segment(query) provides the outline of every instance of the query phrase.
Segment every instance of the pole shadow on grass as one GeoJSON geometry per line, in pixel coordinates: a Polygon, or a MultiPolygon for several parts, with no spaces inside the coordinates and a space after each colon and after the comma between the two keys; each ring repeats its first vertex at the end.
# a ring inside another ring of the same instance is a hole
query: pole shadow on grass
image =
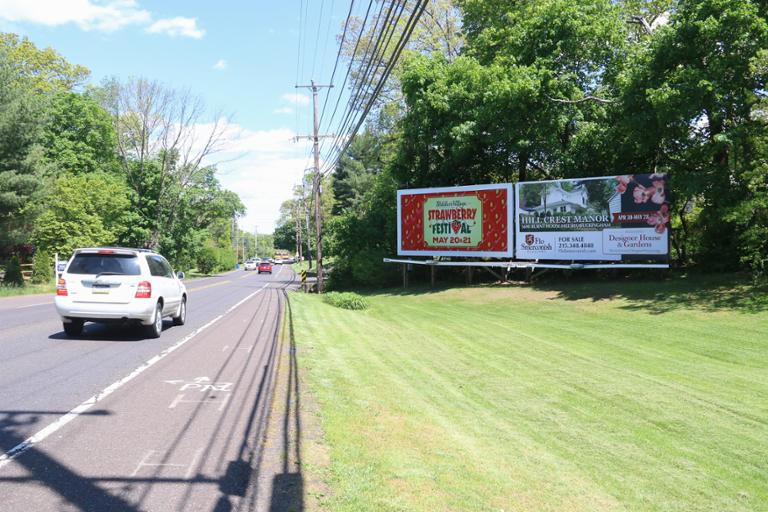
{"type": "Polygon", "coordinates": [[[580,300],[602,301],[623,300],[621,309],[643,311],[653,314],[662,314],[677,310],[728,311],[754,314],[768,311],[768,281],[755,282],[749,274],[686,274],[663,270],[638,269],[624,272],[591,270],[547,273],[529,283],[523,280],[524,275],[512,273],[508,282],[487,281],[468,286],[462,283],[458,274],[441,279],[434,288],[422,281],[417,281],[407,288],[395,287],[384,289],[372,289],[360,288],[353,290],[363,295],[412,296],[425,296],[451,289],[477,288],[482,289],[504,289],[525,288],[536,291],[549,292],[549,300],[575,301],[580,300]]]}
{"type": "Polygon", "coordinates": [[[585,274],[571,277],[567,279],[552,279],[533,283],[533,289],[557,293],[556,299],[572,301],[577,300],[591,300],[595,302],[620,299],[625,301],[620,309],[643,311],[653,314],[661,314],[679,310],[691,309],[709,312],[722,311],[729,311],[753,314],[768,311],[768,283],[754,283],[748,275],[740,274],[679,275],[673,277],[655,272],[641,273],[635,270],[632,274],[606,279],[585,274]]]}

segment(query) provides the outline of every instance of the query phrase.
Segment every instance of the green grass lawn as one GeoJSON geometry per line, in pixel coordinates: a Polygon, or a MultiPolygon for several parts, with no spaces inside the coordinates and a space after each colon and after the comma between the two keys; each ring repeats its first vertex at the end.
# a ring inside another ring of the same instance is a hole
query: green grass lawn
{"type": "Polygon", "coordinates": [[[768,510],[768,295],[765,289],[739,283],[732,277],[646,282],[487,287],[369,294],[370,310],[349,312],[323,303],[318,296],[292,294],[292,317],[299,363],[320,406],[324,437],[332,458],[325,477],[333,492],[326,500],[329,510],[424,511],[468,510],[509,511],[599,511],[603,510],[728,511],[768,510]]]}
{"type": "Polygon", "coordinates": [[[55,284],[53,282],[45,284],[28,284],[22,287],[9,287],[0,285],[0,297],[6,297],[23,295],[42,294],[52,294],[56,292],[55,284]]]}

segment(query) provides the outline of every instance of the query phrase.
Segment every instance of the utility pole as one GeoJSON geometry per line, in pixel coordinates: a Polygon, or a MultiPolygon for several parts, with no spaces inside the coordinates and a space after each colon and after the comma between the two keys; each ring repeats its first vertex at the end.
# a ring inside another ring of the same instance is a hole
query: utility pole
{"type": "Polygon", "coordinates": [[[297,141],[303,138],[311,139],[313,141],[314,163],[313,188],[314,200],[314,210],[316,234],[316,257],[317,279],[317,289],[318,293],[323,293],[324,289],[324,281],[322,261],[322,218],[321,199],[322,195],[321,186],[319,143],[320,138],[333,137],[333,135],[319,135],[319,125],[317,101],[318,90],[321,88],[332,88],[334,85],[321,85],[315,84],[314,80],[311,80],[310,85],[296,85],[296,88],[311,88],[313,96],[313,136],[296,137],[297,141]]]}
{"type": "Polygon", "coordinates": [[[254,251],[254,258],[259,256],[258,255],[259,250],[258,247],[258,227],[254,225],[255,246],[254,251]]]}
{"type": "Polygon", "coordinates": [[[302,251],[303,253],[302,247],[301,228],[299,216],[299,209],[298,204],[294,204],[294,210],[293,214],[295,226],[295,234],[296,254],[298,261],[302,261],[302,251]]]}

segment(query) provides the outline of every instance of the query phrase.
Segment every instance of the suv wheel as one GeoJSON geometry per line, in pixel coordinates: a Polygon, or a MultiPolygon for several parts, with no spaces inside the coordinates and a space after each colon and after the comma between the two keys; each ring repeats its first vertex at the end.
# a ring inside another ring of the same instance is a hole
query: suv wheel
{"type": "Polygon", "coordinates": [[[78,336],[82,334],[84,324],[84,320],[80,319],[73,319],[69,322],[64,322],[63,326],[65,333],[69,336],[78,336]]]}
{"type": "Polygon", "coordinates": [[[184,325],[186,318],[187,308],[186,303],[186,299],[187,298],[183,297],[177,312],[177,316],[172,317],[173,323],[174,325],[179,326],[184,325]]]}
{"type": "Polygon", "coordinates": [[[162,304],[158,302],[155,309],[155,312],[152,323],[151,325],[147,326],[147,333],[148,337],[153,338],[159,338],[161,334],[163,325],[162,304]]]}

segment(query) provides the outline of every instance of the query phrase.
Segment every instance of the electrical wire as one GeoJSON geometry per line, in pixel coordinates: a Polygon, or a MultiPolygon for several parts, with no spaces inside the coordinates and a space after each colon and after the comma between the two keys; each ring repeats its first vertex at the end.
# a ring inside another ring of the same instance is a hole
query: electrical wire
{"type": "MultiPolygon", "coordinates": [[[[337,133],[343,134],[352,122],[355,112],[359,110],[361,105],[375,78],[375,71],[379,66],[384,56],[394,34],[405,7],[405,1],[402,2],[393,0],[385,18],[383,28],[379,33],[373,46],[369,45],[368,50],[373,49],[373,55],[367,59],[368,51],[363,60],[366,64],[361,74],[356,79],[357,86],[352,98],[348,103],[337,133]],[[394,22],[388,25],[394,7],[399,3],[399,11],[394,22]],[[386,37],[386,41],[382,47],[381,40],[386,37]],[[385,36],[385,30],[389,31],[385,36]],[[386,27],[392,27],[388,29],[386,27]]],[[[374,33],[377,25],[374,25],[374,33]]]]}
{"type": "MultiPolygon", "coordinates": [[[[324,175],[334,169],[340,158],[346,151],[376,101],[378,95],[389,77],[403,50],[407,44],[416,26],[428,3],[428,0],[417,0],[413,10],[410,15],[402,32],[400,38],[396,44],[394,52],[388,61],[378,82],[365,107],[359,115],[353,129],[346,134],[346,130],[338,132],[333,147],[339,149],[334,158],[326,160],[322,174],[324,175]],[[338,145],[343,141],[343,146],[338,145]]],[[[374,82],[372,80],[368,87],[374,82]]],[[[348,106],[352,105],[351,101],[348,106]]]]}

